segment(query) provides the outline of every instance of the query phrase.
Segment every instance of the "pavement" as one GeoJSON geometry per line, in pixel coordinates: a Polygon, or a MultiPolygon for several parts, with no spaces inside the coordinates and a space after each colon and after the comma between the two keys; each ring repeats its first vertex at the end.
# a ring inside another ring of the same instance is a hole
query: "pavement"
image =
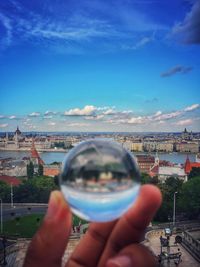
{"type": "MultiPolygon", "coordinates": [[[[175,245],[174,243],[175,241],[175,236],[177,235],[173,235],[172,237],[171,235],[170,242],[171,247],[170,249],[170,253],[177,253],[179,248],[182,254],[181,259],[182,259],[179,265],[177,266],[182,267],[190,267],[188,266],[196,267],[200,267],[200,263],[193,258],[188,252],[188,251],[183,248],[180,244],[175,245]]],[[[156,256],[160,254],[160,240],[159,235],[154,235],[149,238],[149,243],[148,241],[147,245],[153,252],[156,256]]],[[[164,266],[168,266],[173,267],[178,265],[175,265],[174,260],[171,260],[169,266],[166,261],[164,265],[164,266]]],[[[163,251],[167,251],[166,248],[163,248],[163,251]]]]}
{"type": "MultiPolygon", "coordinates": [[[[28,246],[30,242],[29,240],[23,239],[19,239],[15,245],[9,248],[7,248],[7,254],[8,254],[6,258],[7,265],[5,266],[10,267],[22,267],[28,246]],[[9,255],[8,253],[9,251],[9,255]]],[[[75,235],[77,236],[72,235],[70,239],[67,247],[63,256],[62,263],[62,267],[64,267],[70,256],[79,242],[80,238],[80,235],[75,235]]]]}

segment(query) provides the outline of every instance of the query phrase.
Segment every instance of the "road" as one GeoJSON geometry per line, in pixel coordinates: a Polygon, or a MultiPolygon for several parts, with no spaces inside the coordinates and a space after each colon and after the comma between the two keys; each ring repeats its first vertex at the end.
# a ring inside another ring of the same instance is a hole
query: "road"
{"type": "Polygon", "coordinates": [[[9,220],[13,218],[14,217],[20,216],[20,217],[25,215],[34,214],[44,214],[46,212],[47,208],[47,204],[41,205],[40,204],[38,205],[33,204],[27,205],[21,205],[17,204],[19,205],[14,205],[14,208],[13,208],[9,205],[4,205],[3,208],[3,221],[9,220]],[[27,209],[30,208],[31,208],[31,210],[27,209]],[[12,216],[11,213],[14,213],[12,216]]]}

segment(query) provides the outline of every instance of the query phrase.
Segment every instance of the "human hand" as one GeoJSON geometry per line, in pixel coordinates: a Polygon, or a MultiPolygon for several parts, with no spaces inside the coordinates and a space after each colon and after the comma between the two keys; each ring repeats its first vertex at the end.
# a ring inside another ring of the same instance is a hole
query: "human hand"
{"type": "MultiPolygon", "coordinates": [[[[156,266],[155,259],[147,248],[139,243],[143,237],[146,229],[161,203],[161,193],[157,187],[150,185],[143,185],[141,189],[139,196],[135,204],[119,219],[111,222],[103,223],[91,223],[87,232],[81,240],[67,263],[65,267],[140,267],[152,267],[156,266]]],[[[62,195],[58,190],[51,193],[47,213],[40,228],[33,238],[28,249],[23,267],[60,267],[63,254],[65,250],[71,230],[71,221],[72,217],[69,206],[66,203],[62,195]]]]}

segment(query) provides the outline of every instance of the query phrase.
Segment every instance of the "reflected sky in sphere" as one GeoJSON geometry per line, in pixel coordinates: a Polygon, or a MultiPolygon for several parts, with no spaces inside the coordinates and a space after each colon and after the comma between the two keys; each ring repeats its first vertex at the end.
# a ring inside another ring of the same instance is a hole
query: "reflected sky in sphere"
{"type": "Polygon", "coordinates": [[[132,155],[119,144],[108,139],[93,139],[81,143],[72,149],[66,156],[63,162],[61,175],[60,176],[60,184],[62,192],[66,200],[69,204],[73,212],[80,217],[89,221],[105,222],[113,220],[118,218],[132,206],[138,196],[140,185],[140,173],[135,160],[132,155]]]}

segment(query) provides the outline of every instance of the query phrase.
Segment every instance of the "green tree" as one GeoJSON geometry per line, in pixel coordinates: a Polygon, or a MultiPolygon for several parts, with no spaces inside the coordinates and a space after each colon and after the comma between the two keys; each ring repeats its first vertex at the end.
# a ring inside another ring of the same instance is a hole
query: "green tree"
{"type": "Polygon", "coordinates": [[[141,176],[141,184],[146,184],[151,183],[152,178],[146,173],[142,173],[141,176]]]}
{"type": "Polygon", "coordinates": [[[150,175],[146,173],[142,173],[141,176],[141,184],[158,184],[158,177],[153,177],[153,178],[149,176],[150,175]]]}
{"type": "Polygon", "coordinates": [[[54,182],[56,186],[59,186],[59,175],[55,175],[54,178],[54,182]]]}
{"type": "MultiPolygon", "coordinates": [[[[155,217],[155,220],[163,222],[166,222],[168,219],[168,217],[173,217],[173,209],[174,193],[177,192],[178,192],[177,196],[176,197],[178,201],[180,197],[180,193],[182,188],[183,182],[176,177],[170,177],[166,179],[165,183],[158,184],[158,186],[160,189],[162,193],[163,199],[162,205],[161,206],[155,217]]],[[[181,210],[181,209],[180,205],[177,205],[177,212],[180,212],[181,210]]]]}
{"type": "Polygon", "coordinates": [[[27,177],[30,179],[32,179],[34,175],[34,166],[31,160],[30,162],[27,166],[27,177]]]}
{"type": "Polygon", "coordinates": [[[193,167],[188,177],[188,179],[194,178],[195,177],[200,176],[200,168],[198,167],[193,167]]]}
{"type": "Polygon", "coordinates": [[[0,181],[0,198],[1,198],[3,202],[10,202],[10,186],[6,183],[2,181],[0,181]]]}
{"type": "Polygon", "coordinates": [[[39,176],[43,176],[43,165],[41,164],[39,164],[38,169],[38,174],[39,176]]]}
{"type": "Polygon", "coordinates": [[[189,219],[197,219],[200,215],[200,176],[195,176],[197,177],[194,177],[185,183],[183,184],[179,200],[179,204],[182,208],[182,211],[186,213],[189,219]]]}
{"type": "Polygon", "coordinates": [[[38,176],[33,179],[29,179],[21,184],[16,188],[15,197],[16,202],[20,202],[31,203],[29,202],[36,203],[47,203],[49,198],[50,192],[59,188],[55,185],[54,180],[52,177],[42,176],[38,176]]]}

